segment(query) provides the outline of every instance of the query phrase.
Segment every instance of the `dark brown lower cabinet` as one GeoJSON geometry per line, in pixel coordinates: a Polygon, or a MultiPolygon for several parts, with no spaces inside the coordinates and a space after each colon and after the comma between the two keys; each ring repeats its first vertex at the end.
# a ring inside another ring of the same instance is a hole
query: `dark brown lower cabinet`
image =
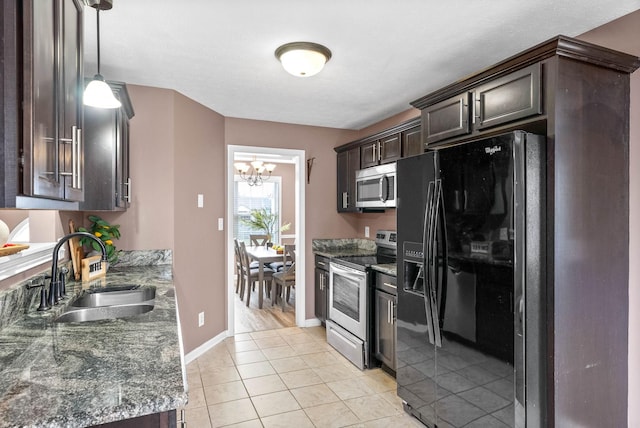
{"type": "Polygon", "coordinates": [[[376,275],[376,280],[374,296],[374,317],[373,352],[376,359],[389,369],[395,372],[396,368],[396,316],[397,296],[395,292],[396,281],[395,277],[377,272],[376,275]]]}
{"type": "Polygon", "coordinates": [[[329,278],[329,259],[321,256],[316,256],[315,271],[315,315],[321,322],[324,325],[328,315],[328,300],[329,278]]]}
{"type": "Polygon", "coordinates": [[[143,416],[110,423],[98,425],[93,426],[95,427],[106,428],[176,428],[178,427],[177,423],[176,410],[170,410],[170,411],[152,414],[143,416]]]}

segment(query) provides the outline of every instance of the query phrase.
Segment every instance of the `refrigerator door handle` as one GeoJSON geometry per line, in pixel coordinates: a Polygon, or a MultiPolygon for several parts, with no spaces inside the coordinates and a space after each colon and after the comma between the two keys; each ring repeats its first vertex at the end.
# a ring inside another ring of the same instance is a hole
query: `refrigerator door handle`
{"type": "Polygon", "coordinates": [[[431,304],[431,289],[430,285],[431,277],[430,266],[431,238],[433,222],[433,204],[435,185],[435,181],[430,181],[428,185],[427,200],[425,206],[425,216],[423,230],[423,255],[422,259],[423,265],[423,295],[428,334],[430,343],[435,345],[435,335],[433,323],[433,316],[431,304]]]}
{"type": "Polygon", "coordinates": [[[432,321],[434,333],[434,337],[436,346],[441,347],[442,345],[437,293],[438,280],[437,267],[438,269],[437,234],[437,228],[439,224],[441,207],[440,203],[442,198],[442,185],[441,180],[436,180],[434,192],[433,217],[431,239],[429,246],[431,247],[430,254],[430,282],[429,287],[430,293],[430,303],[432,314],[432,321]]]}

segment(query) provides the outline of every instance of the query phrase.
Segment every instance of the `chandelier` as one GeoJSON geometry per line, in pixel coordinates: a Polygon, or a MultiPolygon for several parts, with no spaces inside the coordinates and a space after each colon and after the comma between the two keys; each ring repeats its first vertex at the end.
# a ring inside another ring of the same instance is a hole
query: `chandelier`
{"type": "Polygon", "coordinates": [[[234,163],[234,167],[241,178],[247,182],[249,186],[260,186],[265,181],[269,179],[276,166],[275,164],[269,163],[266,164],[262,161],[254,159],[250,164],[239,162],[234,163]],[[266,172],[268,175],[264,176],[266,172]]]}

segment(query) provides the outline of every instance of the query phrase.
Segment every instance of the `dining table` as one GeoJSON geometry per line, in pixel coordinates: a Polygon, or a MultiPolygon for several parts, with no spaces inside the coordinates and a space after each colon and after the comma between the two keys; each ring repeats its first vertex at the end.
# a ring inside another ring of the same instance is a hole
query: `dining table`
{"type": "MultiPolygon", "coordinates": [[[[261,310],[263,305],[264,285],[263,281],[264,279],[264,268],[265,264],[279,261],[283,261],[283,254],[276,251],[269,247],[263,246],[248,246],[246,249],[248,255],[251,260],[259,261],[258,290],[258,306],[261,310]]],[[[246,305],[249,306],[250,301],[248,296],[246,305]]]]}

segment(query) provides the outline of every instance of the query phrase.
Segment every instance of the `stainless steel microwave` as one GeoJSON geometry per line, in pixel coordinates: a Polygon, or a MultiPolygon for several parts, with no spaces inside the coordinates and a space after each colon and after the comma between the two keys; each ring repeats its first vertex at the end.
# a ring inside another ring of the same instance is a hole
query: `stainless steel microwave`
{"type": "Polygon", "coordinates": [[[381,208],[396,207],[396,162],[385,164],[356,171],[356,207],[363,208],[381,208]]]}

